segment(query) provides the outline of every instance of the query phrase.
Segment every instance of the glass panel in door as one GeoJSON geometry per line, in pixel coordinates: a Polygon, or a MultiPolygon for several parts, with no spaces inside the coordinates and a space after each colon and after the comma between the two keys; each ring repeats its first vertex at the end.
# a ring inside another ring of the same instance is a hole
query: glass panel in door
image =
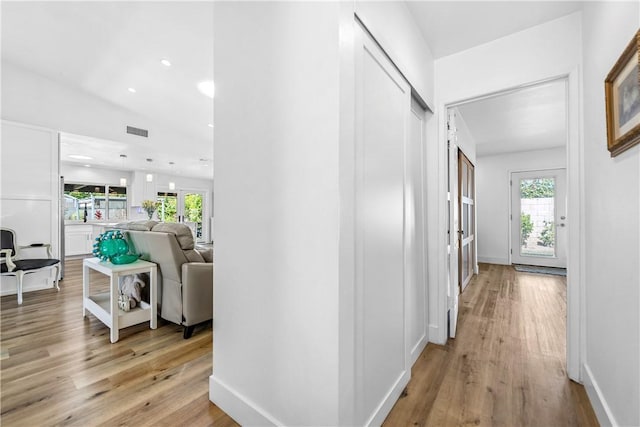
{"type": "Polygon", "coordinates": [[[203,194],[200,192],[190,192],[186,191],[181,195],[182,209],[182,221],[191,227],[194,232],[196,241],[199,242],[203,241],[203,194]]]}
{"type": "Polygon", "coordinates": [[[543,178],[534,178],[520,179],[520,256],[551,257],[556,257],[555,227],[554,223],[555,213],[555,196],[556,182],[554,177],[547,177],[543,178]]]}
{"type": "Polygon", "coordinates": [[[158,203],[157,215],[160,221],[165,222],[178,222],[177,202],[178,200],[177,193],[165,192],[163,193],[158,193],[157,199],[158,203]]]}

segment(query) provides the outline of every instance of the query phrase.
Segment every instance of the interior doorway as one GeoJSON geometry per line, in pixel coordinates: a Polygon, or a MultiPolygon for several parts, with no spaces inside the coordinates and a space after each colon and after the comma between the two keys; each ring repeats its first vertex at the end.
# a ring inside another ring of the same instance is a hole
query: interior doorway
{"type": "MultiPolygon", "coordinates": [[[[584,206],[580,169],[579,78],[575,70],[567,74],[525,84],[446,104],[445,108],[449,111],[458,110],[466,123],[470,124],[466,113],[470,108],[495,115],[492,119],[483,118],[479,123],[494,123],[506,138],[493,137],[487,143],[485,151],[478,150],[471,153],[476,159],[476,191],[482,202],[481,206],[476,205],[478,221],[476,230],[477,254],[479,261],[511,264],[510,248],[511,244],[510,197],[511,191],[509,183],[511,172],[520,171],[565,168],[566,192],[565,215],[560,215],[553,221],[559,224],[562,216],[569,220],[562,229],[565,236],[567,280],[567,308],[566,365],[569,378],[579,382],[582,378],[581,367],[584,351],[584,306],[583,275],[580,254],[583,246],[582,223],[580,213],[584,206]],[[511,152],[521,152],[522,164],[502,170],[506,162],[494,161],[497,185],[491,186],[489,192],[505,199],[504,214],[497,211],[496,204],[479,189],[486,184],[479,171],[492,170],[484,163],[484,155],[508,154],[507,150],[511,152]],[[562,163],[548,166],[535,167],[525,163],[535,157],[534,139],[535,133],[547,145],[541,149],[551,149],[552,136],[561,141],[556,147],[556,160],[561,157],[562,163]],[[517,102],[517,95],[528,92],[533,103],[528,107],[509,103],[510,108],[502,108],[511,94],[515,97],[508,102],[517,102]],[[529,129],[533,137],[516,139],[508,134],[517,129],[529,129]],[[494,221],[499,231],[488,234],[482,229],[482,222],[488,219],[494,221]],[[482,243],[491,242],[505,248],[487,256],[482,243]],[[522,120],[527,116],[523,108],[533,109],[541,115],[536,119],[522,120]],[[549,133],[549,125],[553,120],[556,124],[555,133],[549,133]],[[505,114],[498,118],[495,114],[498,108],[505,114]],[[498,153],[503,147],[506,152],[498,153]]],[[[457,240],[452,236],[458,228],[453,225],[457,219],[451,211],[456,209],[450,198],[454,178],[451,173],[443,184],[449,212],[449,243],[448,282],[443,300],[447,310],[443,319],[449,331],[455,330],[459,291],[457,285],[451,283],[453,277],[458,275],[457,257],[452,255],[457,253],[457,240]]],[[[443,132],[448,136],[442,151],[443,166],[451,165],[451,129],[444,122],[443,132]]],[[[475,134],[476,139],[488,136],[475,134]]]]}

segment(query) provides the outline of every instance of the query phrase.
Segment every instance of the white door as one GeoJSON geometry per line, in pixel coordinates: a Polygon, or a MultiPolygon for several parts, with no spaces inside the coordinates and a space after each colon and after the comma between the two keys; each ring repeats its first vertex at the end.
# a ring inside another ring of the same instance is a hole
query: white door
{"type": "Polygon", "coordinates": [[[511,177],[511,263],[516,264],[566,268],[567,221],[566,214],[566,169],[547,170],[520,172],[512,172],[511,177]]]}
{"type": "Polygon", "coordinates": [[[411,101],[410,87],[373,40],[363,31],[358,31],[356,39],[356,86],[355,207],[355,263],[356,291],[358,295],[356,337],[358,349],[357,369],[362,369],[361,386],[363,391],[362,412],[367,418],[376,411],[395,387],[403,387],[409,377],[408,358],[405,341],[405,273],[404,210],[405,152],[411,101]]]}
{"type": "Polygon", "coordinates": [[[458,287],[459,277],[458,257],[459,245],[458,233],[459,227],[458,162],[458,148],[456,144],[457,140],[455,122],[455,112],[449,109],[447,122],[448,134],[448,212],[449,219],[448,230],[448,256],[449,260],[448,265],[449,270],[448,279],[448,297],[449,329],[449,337],[455,337],[457,327],[458,311],[459,285],[458,287]]]}
{"type": "Polygon", "coordinates": [[[161,221],[168,222],[182,222],[189,226],[192,230],[195,241],[199,243],[207,241],[207,232],[206,227],[208,223],[206,220],[206,191],[196,190],[180,190],[176,192],[157,192],[157,199],[160,204],[157,214],[161,221]]]}

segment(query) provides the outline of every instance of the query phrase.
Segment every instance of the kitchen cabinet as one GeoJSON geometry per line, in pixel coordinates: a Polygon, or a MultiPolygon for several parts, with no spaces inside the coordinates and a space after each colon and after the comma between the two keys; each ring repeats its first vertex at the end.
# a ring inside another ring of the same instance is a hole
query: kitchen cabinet
{"type": "Polygon", "coordinates": [[[65,228],[65,256],[69,256],[89,254],[92,252],[94,239],[94,227],[91,225],[67,225],[65,228]]]}

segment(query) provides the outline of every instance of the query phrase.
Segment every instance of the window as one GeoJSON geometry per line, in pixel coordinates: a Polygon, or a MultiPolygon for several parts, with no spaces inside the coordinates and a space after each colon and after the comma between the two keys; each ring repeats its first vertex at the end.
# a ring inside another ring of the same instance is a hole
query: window
{"type": "Polygon", "coordinates": [[[116,186],[84,184],[64,183],[64,220],[71,220],[92,220],[125,220],[127,217],[127,196],[126,187],[116,186]]]}
{"type": "Polygon", "coordinates": [[[177,222],[177,193],[165,192],[159,192],[157,195],[158,206],[157,213],[159,220],[163,222],[177,222]]]}

